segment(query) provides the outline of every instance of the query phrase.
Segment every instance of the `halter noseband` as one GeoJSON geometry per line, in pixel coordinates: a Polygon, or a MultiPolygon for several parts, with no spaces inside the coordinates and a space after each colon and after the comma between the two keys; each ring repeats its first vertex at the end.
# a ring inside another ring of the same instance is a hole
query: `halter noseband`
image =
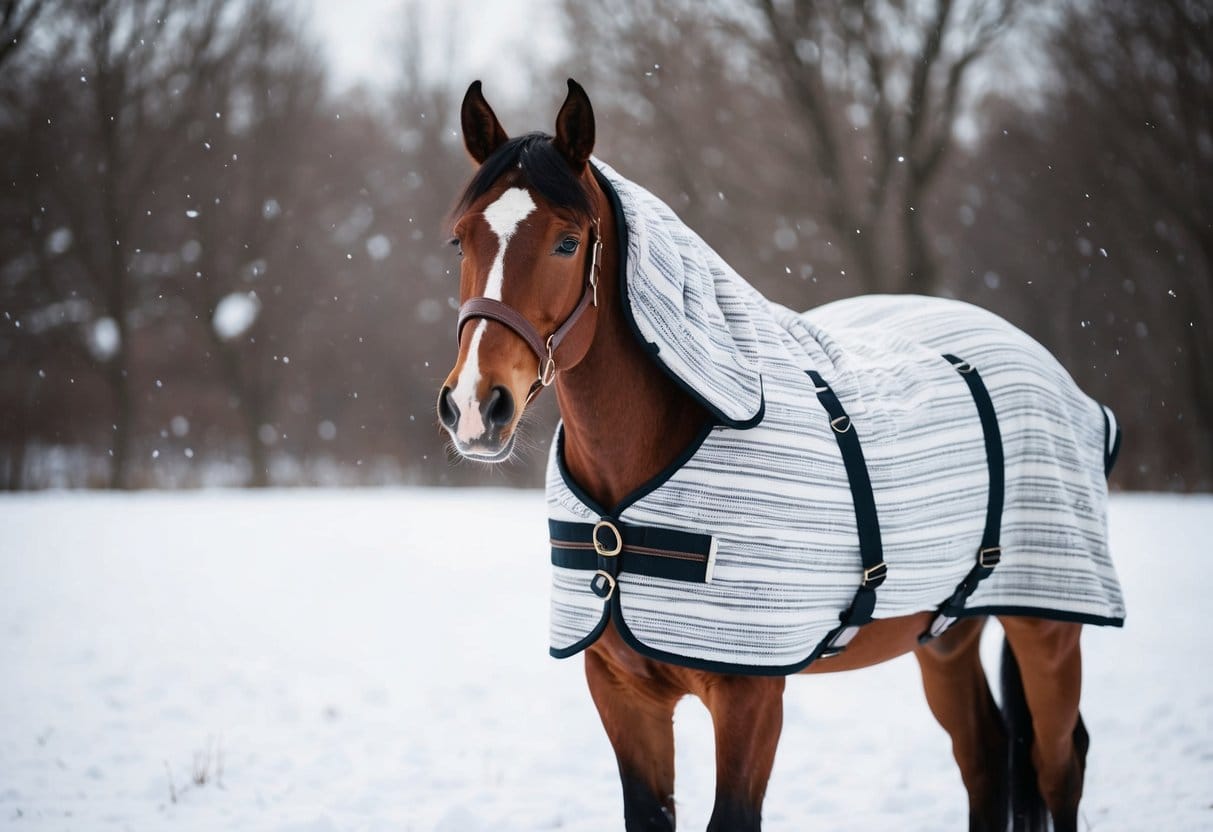
{"type": "Polygon", "coordinates": [[[491,319],[502,323],[525,341],[539,360],[538,378],[533,384],[527,400],[528,404],[541,389],[551,384],[557,371],[555,352],[589,306],[598,307],[598,287],[602,242],[599,218],[593,222],[594,234],[586,283],[578,302],[570,314],[545,338],[525,316],[512,307],[498,300],[482,296],[470,298],[460,307],[457,324],[457,342],[461,337],[462,329],[467,322],[475,318],[491,319]]]}

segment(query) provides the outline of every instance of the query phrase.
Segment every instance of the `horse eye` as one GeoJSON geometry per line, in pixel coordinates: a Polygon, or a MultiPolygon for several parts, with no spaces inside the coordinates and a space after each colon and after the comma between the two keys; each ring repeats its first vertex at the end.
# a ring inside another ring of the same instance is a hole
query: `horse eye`
{"type": "Polygon", "coordinates": [[[557,252],[563,254],[571,254],[575,252],[579,245],[579,241],[575,238],[570,236],[563,239],[557,248],[557,252]]]}
{"type": "Polygon", "coordinates": [[[448,244],[457,249],[458,256],[462,257],[463,253],[461,245],[461,240],[457,237],[452,237],[448,242],[448,244]]]}

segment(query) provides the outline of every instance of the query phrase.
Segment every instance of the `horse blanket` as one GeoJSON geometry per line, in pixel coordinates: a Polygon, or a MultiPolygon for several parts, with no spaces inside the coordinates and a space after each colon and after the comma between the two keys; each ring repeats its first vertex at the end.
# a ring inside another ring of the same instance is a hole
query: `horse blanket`
{"type": "Polygon", "coordinates": [[[1117,626],[1124,621],[1123,599],[1106,541],[1106,477],[1120,443],[1112,412],[1086,396],[1054,358],[1029,336],[988,311],[954,300],[909,296],[862,296],[798,313],[766,300],[653,194],[598,162],[595,173],[612,201],[621,239],[623,307],[637,338],[672,379],[702,403],[713,419],[667,469],[615,506],[597,506],[564,468],[560,427],[551,448],[546,489],[552,539],[551,654],[566,658],[586,648],[612,623],[628,643],[649,657],[714,671],[774,674],[796,672],[829,650],[826,642],[876,571],[867,572],[873,540],[883,561],[868,620],[947,608],[948,616],[1016,614],[1117,626]],[[958,599],[954,594],[975,568],[975,558],[990,558],[980,580],[958,599]]]}

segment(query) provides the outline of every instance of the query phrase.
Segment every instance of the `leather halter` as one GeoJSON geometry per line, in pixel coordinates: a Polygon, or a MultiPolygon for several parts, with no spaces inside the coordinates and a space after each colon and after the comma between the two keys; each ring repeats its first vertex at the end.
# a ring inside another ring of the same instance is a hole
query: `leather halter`
{"type": "Polygon", "coordinates": [[[527,399],[528,404],[541,389],[552,384],[557,370],[555,352],[589,306],[598,307],[598,288],[602,242],[599,219],[595,219],[593,225],[593,239],[585,286],[578,302],[570,314],[545,338],[525,316],[502,301],[482,296],[470,298],[460,306],[457,324],[457,341],[460,340],[464,325],[473,318],[491,319],[503,324],[526,342],[539,361],[538,377],[532,386],[527,399]]]}

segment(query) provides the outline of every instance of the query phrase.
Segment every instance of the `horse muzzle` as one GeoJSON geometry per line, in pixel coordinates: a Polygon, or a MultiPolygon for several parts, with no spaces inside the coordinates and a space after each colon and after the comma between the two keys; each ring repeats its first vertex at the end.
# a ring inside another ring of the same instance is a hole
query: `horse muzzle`
{"type": "Polygon", "coordinates": [[[463,402],[466,413],[456,401],[449,386],[443,387],[438,398],[437,411],[440,422],[450,435],[457,451],[466,458],[488,462],[498,462],[508,458],[512,450],[514,435],[509,429],[514,422],[517,408],[514,397],[509,388],[495,384],[483,400],[474,399],[470,402],[463,402]]]}

